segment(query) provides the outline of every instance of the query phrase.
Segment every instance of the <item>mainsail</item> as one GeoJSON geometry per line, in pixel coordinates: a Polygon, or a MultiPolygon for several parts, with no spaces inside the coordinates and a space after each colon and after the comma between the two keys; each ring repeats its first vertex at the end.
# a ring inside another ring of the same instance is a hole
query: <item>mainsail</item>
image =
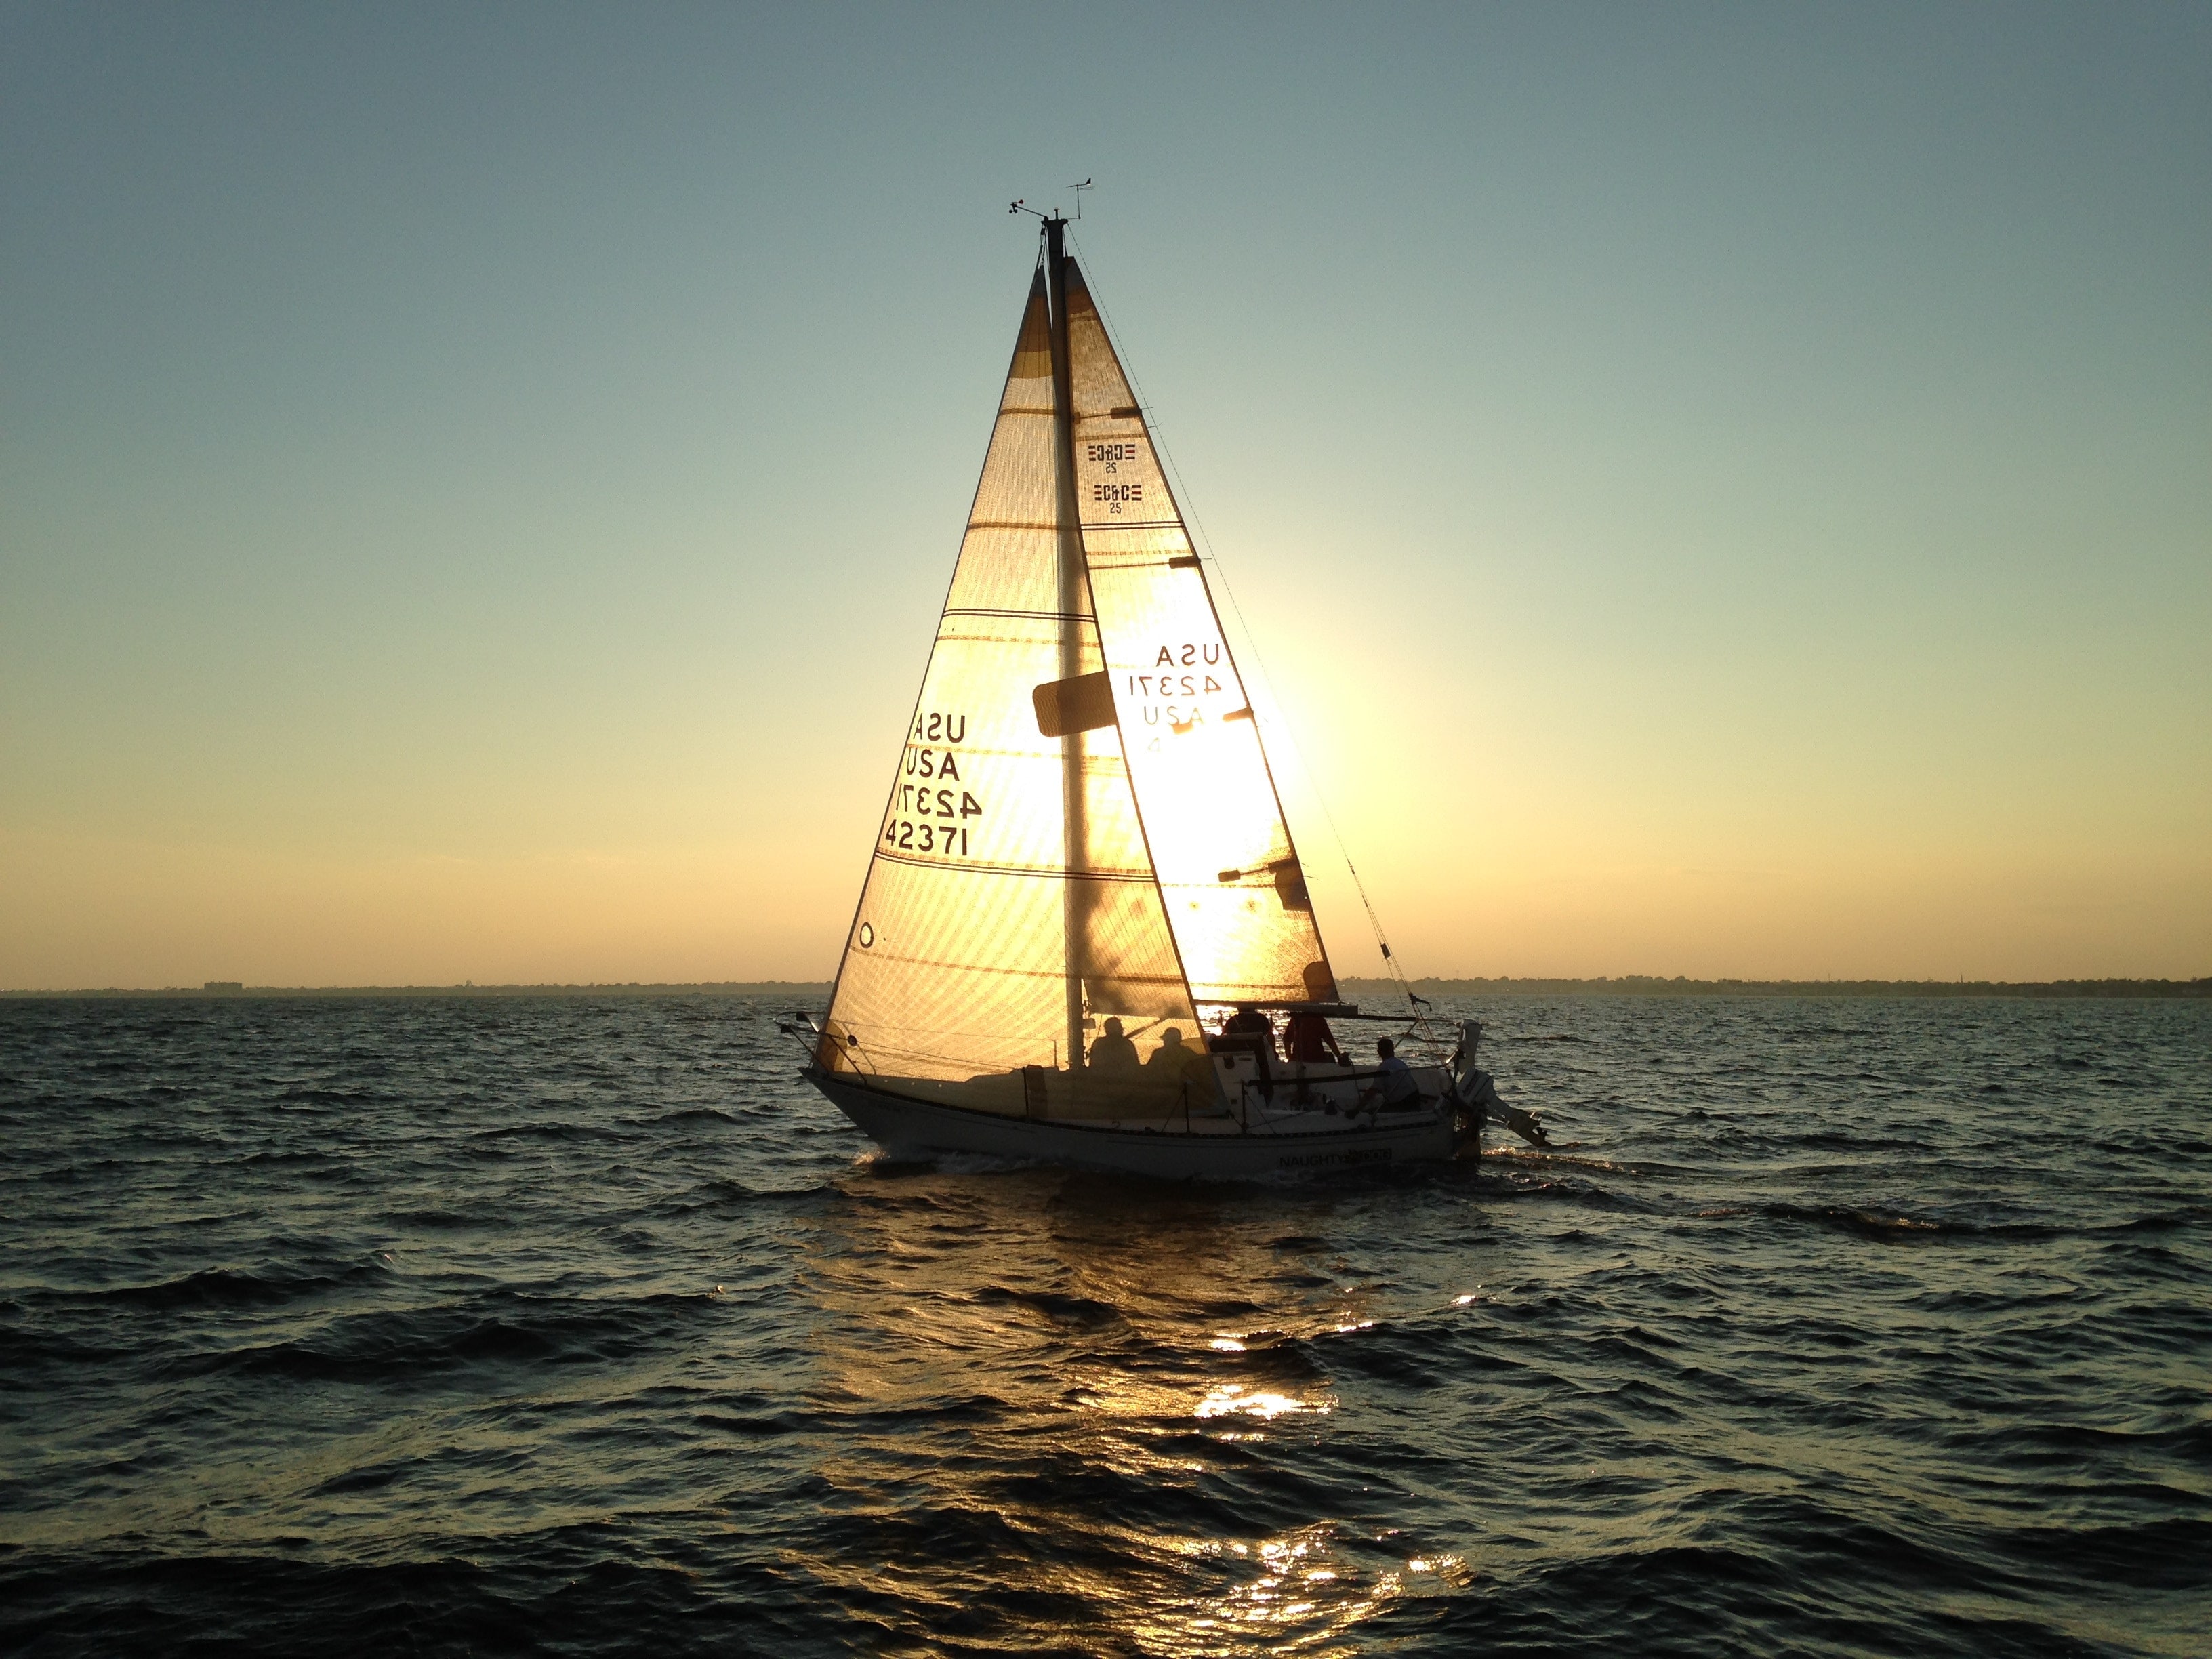
{"type": "Polygon", "coordinates": [[[1196,1000],[1329,1001],[1336,992],[1245,696],[1194,551],[1110,343],[1054,225],[1030,292],[955,574],[892,786],[817,1056],[823,1068],[974,1108],[1035,1115],[1163,1115],[1187,1099],[1182,1067],[1152,1065],[1141,1078],[1085,1073],[1085,1050],[1110,1015],[1146,1050],[1197,1036],[1196,1000]]]}
{"type": "MultiPolygon", "coordinates": [[[[1197,1024],[1144,841],[1110,702],[1098,708],[1096,686],[1104,666],[1086,580],[1062,581],[1063,470],[1043,269],[1033,283],[966,533],[851,932],[818,1056],[824,1066],[878,1078],[966,1082],[1033,1067],[1079,1067],[1085,1021],[1121,1015],[1133,1030],[1171,1024],[1194,1038],[1197,1024]]],[[[969,1103],[1021,1110],[1021,1100],[987,1089],[969,1103]]]]}

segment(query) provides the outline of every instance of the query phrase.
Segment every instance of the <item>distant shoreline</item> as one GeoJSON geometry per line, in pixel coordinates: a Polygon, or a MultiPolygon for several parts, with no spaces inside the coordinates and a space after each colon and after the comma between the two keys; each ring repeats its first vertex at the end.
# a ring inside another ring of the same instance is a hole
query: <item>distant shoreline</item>
{"type": "MultiPolygon", "coordinates": [[[[2057,981],[1790,981],[1696,980],[1632,975],[1589,979],[1484,978],[1413,980],[1411,986],[1419,996],[1680,996],[2134,999],[2212,999],[2212,976],[2185,981],[2116,979],[2057,981]]],[[[333,999],[695,996],[778,999],[799,1005],[824,1001],[832,988],[828,981],[741,981],[413,986],[268,987],[215,981],[196,987],[0,990],[0,999],[333,999]]],[[[1395,981],[1352,977],[1339,982],[1347,1000],[1395,1002],[1401,993],[1395,981]]]]}
{"type": "Polygon", "coordinates": [[[630,982],[615,983],[318,987],[276,987],[210,982],[199,987],[79,988],[0,991],[0,999],[193,999],[198,1000],[356,998],[608,997],[695,995],[823,1000],[832,988],[829,981],[630,982]]]}
{"type": "MultiPolygon", "coordinates": [[[[2156,998],[2212,998],[2212,976],[2185,981],[2119,979],[2019,982],[1846,980],[1793,981],[1703,980],[1629,975],[1592,979],[1495,978],[1459,979],[1422,978],[1409,981],[1416,994],[1423,996],[1549,995],[1862,997],[2156,998]]],[[[1395,981],[1358,978],[1339,981],[1341,992],[1354,1000],[1394,998],[1401,994],[1395,981]]]]}

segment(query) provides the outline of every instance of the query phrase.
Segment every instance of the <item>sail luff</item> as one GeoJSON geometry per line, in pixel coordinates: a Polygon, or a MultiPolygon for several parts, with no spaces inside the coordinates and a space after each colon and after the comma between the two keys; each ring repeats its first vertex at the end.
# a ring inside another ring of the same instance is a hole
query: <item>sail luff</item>
{"type": "MultiPolygon", "coordinates": [[[[1079,611],[1087,589],[1074,465],[1072,383],[1064,243],[1065,222],[1055,216],[1046,219],[1048,294],[1050,315],[1057,514],[1058,592],[1060,617],[1060,674],[1063,685],[1082,675],[1084,637],[1079,611]]],[[[1084,1002],[1090,887],[1076,873],[1088,869],[1083,765],[1086,743],[1083,730],[1066,730],[1061,737],[1066,866],[1071,873],[1064,897],[1068,1066],[1079,1069],[1085,1063],[1084,1002]]]]}
{"type": "MultiPolygon", "coordinates": [[[[832,980],[827,1011],[836,1010],[853,957],[848,944],[858,933],[869,892],[868,875],[872,873],[879,847],[872,843],[867,874],[864,876],[847,933],[848,949],[840,955],[837,970],[832,980]]],[[[823,1030],[817,1042],[816,1063],[826,1070],[836,1070],[845,1058],[836,1051],[839,1044],[830,1029],[823,1030]]],[[[968,518],[970,524],[976,519],[991,466],[990,448],[988,445],[971,497],[968,518]]],[[[908,729],[910,732],[917,725],[929,687],[926,671],[908,716],[908,729]]],[[[957,560],[939,612],[950,608],[959,584],[960,569],[957,560]]],[[[1024,335],[1018,332],[1012,360],[1009,366],[1008,379],[1011,382],[1019,366],[1024,335]]],[[[1033,276],[1030,304],[1034,303],[1043,273],[1036,271],[1033,276]]],[[[1004,418],[1005,393],[994,422],[994,436],[999,418],[1004,418]]],[[[898,774],[895,768],[891,788],[895,797],[898,788],[898,774]]]]}

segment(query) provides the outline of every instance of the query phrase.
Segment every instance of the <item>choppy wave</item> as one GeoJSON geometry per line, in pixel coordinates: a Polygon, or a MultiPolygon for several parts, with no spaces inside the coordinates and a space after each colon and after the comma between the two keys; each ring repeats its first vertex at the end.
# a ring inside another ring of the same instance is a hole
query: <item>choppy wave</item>
{"type": "Polygon", "coordinates": [[[1180,1188],[975,1161],[903,1166],[879,1158],[798,1080],[770,1004],[667,1000],[0,1003],[0,1648],[12,1654],[129,1650],[1229,1655],[1261,1652],[2171,1655],[2199,1652],[2212,1586],[2211,1020],[2191,1004],[1504,999],[1480,1007],[1504,1091],[1543,1114],[1555,1147],[1501,1146],[1485,1164],[1259,1188],[1180,1188]]]}

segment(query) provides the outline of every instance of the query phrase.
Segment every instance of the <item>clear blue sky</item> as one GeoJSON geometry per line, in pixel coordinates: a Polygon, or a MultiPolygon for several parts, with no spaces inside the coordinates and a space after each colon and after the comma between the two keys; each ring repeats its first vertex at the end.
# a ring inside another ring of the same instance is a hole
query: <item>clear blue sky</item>
{"type": "MultiPolygon", "coordinates": [[[[1290,720],[1415,972],[2008,976],[2212,972],[2212,9],[2202,5],[1387,8],[7,6],[0,34],[0,986],[814,976],[833,964],[958,538],[1027,278],[1034,232],[1005,209],[1093,175],[1079,246],[1290,720]]],[[[1357,913],[1321,891],[1340,973],[1375,968],[1357,913]]],[[[1329,838],[1310,809],[1295,823],[1318,866],[1329,838]]]]}

